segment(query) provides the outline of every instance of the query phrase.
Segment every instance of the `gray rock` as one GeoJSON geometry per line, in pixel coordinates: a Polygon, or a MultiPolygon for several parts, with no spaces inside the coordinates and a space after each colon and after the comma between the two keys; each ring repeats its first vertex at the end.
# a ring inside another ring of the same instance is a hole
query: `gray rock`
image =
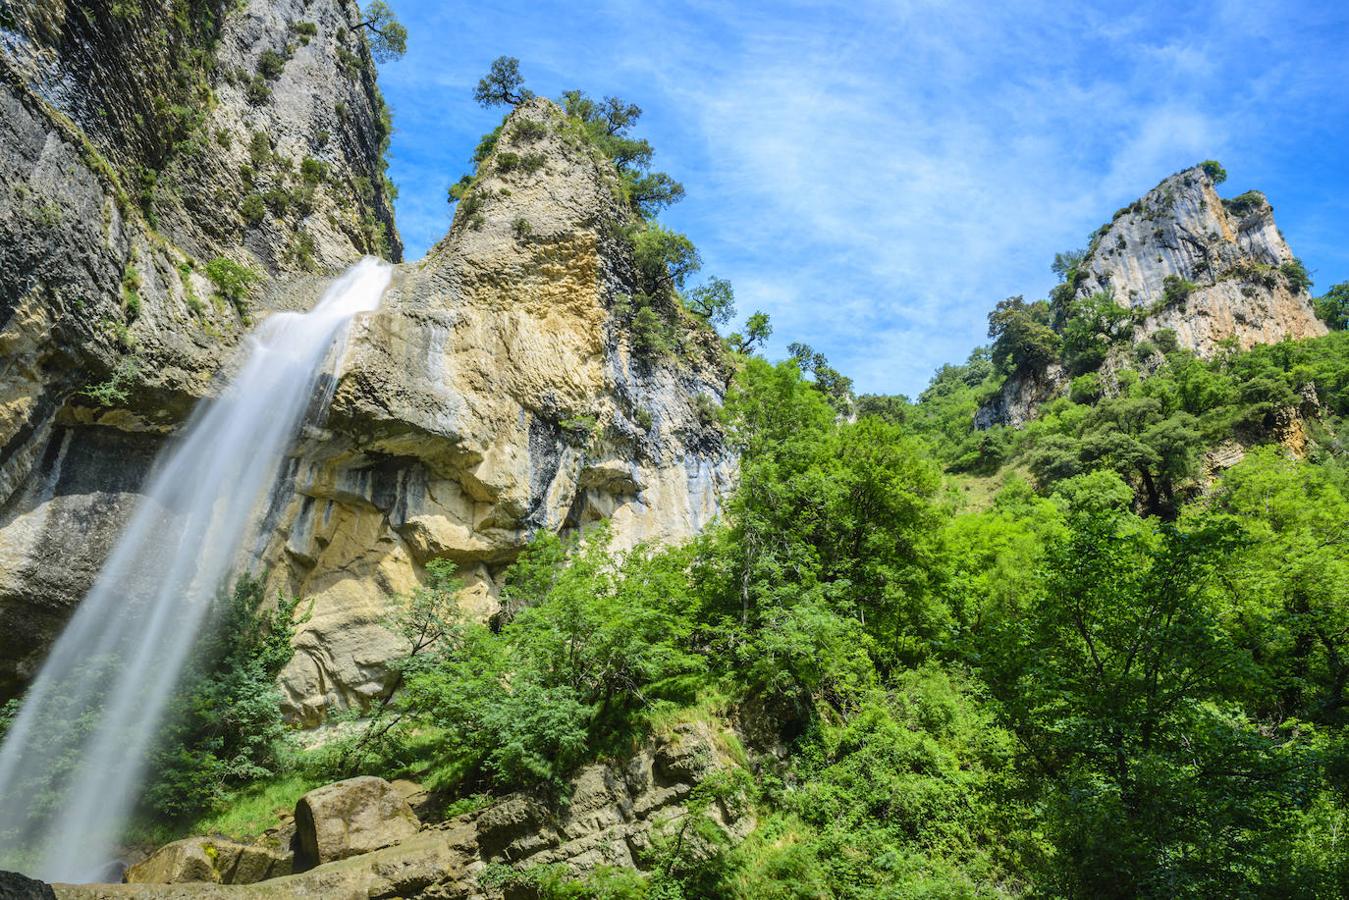
{"type": "Polygon", "coordinates": [[[385,779],[369,776],[361,776],[321,787],[305,795],[297,804],[295,814],[296,836],[295,869],[302,871],[326,863],[370,852],[399,842],[416,834],[421,823],[398,791],[385,779]]]}
{"type": "Polygon", "coordinates": [[[51,886],[44,882],[29,878],[21,874],[7,871],[0,871],[0,900],[55,900],[56,896],[51,886]]]}

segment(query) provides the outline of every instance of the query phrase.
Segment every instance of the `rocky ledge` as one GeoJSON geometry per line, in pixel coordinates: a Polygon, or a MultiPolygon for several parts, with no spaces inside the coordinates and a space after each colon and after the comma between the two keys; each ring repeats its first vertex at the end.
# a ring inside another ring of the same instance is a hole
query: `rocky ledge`
{"type": "Polygon", "coordinates": [[[559,863],[582,875],[604,864],[645,869],[653,863],[653,846],[664,836],[673,834],[689,815],[706,816],[729,835],[743,837],[755,824],[750,812],[735,803],[691,804],[695,791],[713,775],[734,770],[739,764],[730,749],[739,744],[722,724],[685,723],[652,741],[626,762],[587,765],[572,778],[564,802],[547,802],[535,794],[512,794],[478,811],[432,825],[421,825],[397,786],[367,776],[319,788],[299,801],[292,825],[279,831],[280,840],[295,847],[245,845],[214,838],[191,838],[167,846],[127,871],[128,883],[116,885],[54,885],[55,895],[62,900],[109,900],[121,897],[164,898],[252,898],[311,897],[338,900],[378,897],[498,900],[504,896],[500,873],[559,863]]]}

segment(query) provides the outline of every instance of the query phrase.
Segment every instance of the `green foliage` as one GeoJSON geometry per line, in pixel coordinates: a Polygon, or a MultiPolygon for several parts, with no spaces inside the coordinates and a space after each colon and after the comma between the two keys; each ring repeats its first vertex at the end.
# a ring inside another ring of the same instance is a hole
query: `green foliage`
{"type": "Polygon", "coordinates": [[[1314,300],[1314,306],[1316,313],[1327,325],[1331,330],[1343,331],[1349,329],[1349,282],[1341,282],[1331,287],[1326,294],[1314,300]]]}
{"type": "Polygon", "coordinates": [[[124,270],[121,282],[121,297],[123,309],[129,322],[139,317],[141,305],[140,289],[142,285],[142,279],[138,269],[133,265],[129,263],[124,270]]]}
{"type": "Polygon", "coordinates": [[[257,272],[226,257],[216,257],[206,264],[204,274],[212,282],[220,296],[229,302],[241,316],[246,314],[248,293],[251,287],[260,277],[257,272]]]}
{"type": "Polygon", "coordinates": [[[692,289],[685,294],[684,301],[688,309],[713,324],[723,325],[729,322],[735,314],[734,293],[730,282],[724,279],[713,277],[705,284],[692,289]]]}
{"type": "MultiPolygon", "coordinates": [[[[743,358],[724,402],[729,441],[740,460],[739,482],[719,520],[686,546],[612,553],[604,526],[567,540],[542,532],[502,577],[500,612],[486,625],[460,613],[453,565],[437,560],[391,622],[408,650],[362,732],[252,789],[210,820],[249,832],[264,804],[283,804],[316,772],[416,777],[438,791],[451,812],[474,810],[520,787],[564,803],[568,774],[589,759],[621,761],[653,730],[734,713],[776,751],[749,759],[739,744],[723,748],[731,764],[704,780],[684,801],[690,815],[658,825],[636,871],[600,868],[584,876],[562,866],[487,867],[479,884],[517,897],[1266,896],[1339,896],[1348,884],[1343,791],[1349,711],[1349,560],[1347,476],[1332,446],[1312,461],[1294,461],[1278,448],[1254,449],[1201,496],[1186,490],[1202,446],[1314,388],[1330,428],[1349,411],[1349,339],[1343,333],[1204,360],[1174,349],[1153,375],[1088,373],[1021,432],[986,431],[984,450],[1030,466],[1043,490],[1004,472],[1001,490],[979,509],[958,513],[937,462],[962,463],[956,423],[998,379],[989,350],[940,372],[920,401],[869,396],[846,418],[798,362],[743,358]],[[736,843],[716,823],[716,810],[754,811],[754,831],[736,843]]],[[[576,432],[591,424],[579,415],[561,424],[576,432]]],[[[257,765],[275,773],[276,754],[257,765]]]]}
{"type": "MultiPolygon", "coordinates": [[[[688,700],[706,661],[682,648],[690,628],[679,600],[688,559],[686,551],[635,548],[618,561],[607,552],[608,534],[602,529],[593,532],[567,557],[556,536],[541,535],[507,576],[503,599],[512,614],[497,632],[462,618],[445,599],[452,589],[442,578],[428,589],[438,602],[436,627],[410,630],[433,638],[412,643],[427,652],[410,654],[399,666],[404,686],[395,702],[398,726],[390,731],[395,756],[406,754],[429,733],[437,735],[426,763],[432,783],[444,787],[484,782],[499,789],[543,784],[556,787],[582,759],[641,729],[643,719],[672,700],[688,700]]],[[[401,626],[425,620],[426,599],[415,598],[401,626]]]]}
{"type": "Polygon", "coordinates": [[[269,48],[262,51],[257,61],[256,68],[258,74],[268,81],[274,81],[282,74],[287,58],[279,52],[269,48]]]}
{"type": "Polygon", "coordinates": [[[989,316],[988,337],[993,338],[992,359],[997,369],[1004,373],[1021,372],[1038,370],[1057,360],[1061,342],[1059,337],[1049,325],[1049,305],[1044,300],[1027,304],[1020,295],[1000,302],[989,316]]]}
{"type": "Polygon", "coordinates": [[[732,333],[727,339],[727,343],[731,350],[746,355],[750,354],[763,345],[771,335],[773,330],[771,323],[767,314],[757,310],[747,318],[743,332],[732,333]]]}
{"type": "Polygon", "coordinates": [[[1197,288],[1195,284],[1177,275],[1168,275],[1163,278],[1163,294],[1161,302],[1164,307],[1174,307],[1181,306],[1191,293],[1197,288]]]}
{"type": "Polygon", "coordinates": [[[1214,183],[1215,185],[1223,183],[1227,178],[1227,173],[1225,169],[1218,161],[1209,159],[1201,163],[1200,166],[1214,183]]]}
{"type": "Polygon", "coordinates": [[[128,399],[127,389],[140,375],[140,362],[135,356],[124,356],[119,361],[107,380],[83,389],[80,393],[94,401],[98,406],[115,407],[125,403],[128,399]]]}
{"type": "Polygon", "coordinates": [[[1116,303],[1109,292],[1100,292],[1086,298],[1070,301],[1066,308],[1066,319],[1061,334],[1061,351],[1063,362],[1070,372],[1077,374],[1094,370],[1100,366],[1112,344],[1128,337],[1132,332],[1134,318],[1131,310],[1116,303]]]}
{"type": "Polygon", "coordinates": [[[631,137],[630,130],[641,115],[640,107],[611,96],[598,101],[578,90],[565,91],[560,101],[565,114],[584,140],[615,165],[622,181],[622,191],[631,207],[645,219],[653,219],[659,211],[679,201],[684,195],[684,188],[666,173],[649,171],[654,151],[647,140],[631,137]]]}
{"type": "Polygon", "coordinates": [[[516,106],[533,97],[533,93],[523,87],[524,80],[519,71],[519,60],[512,57],[501,56],[494,60],[487,75],[480,79],[474,94],[474,100],[483,107],[506,105],[516,106]]]}
{"type": "Polygon", "coordinates": [[[356,29],[367,29],[368,45],[372,56],[377,62],[386,63],[400,58],[406,53],[407,39],[407,30],[398,20],[391,8],[382,0],[370,0],[365,7],[362,21],[355,26],[356,29]]]}
{"type": "Polygon", "coordinates": [[[1309,273],[1300,259],[1296,257],[1280,264],[1279,271],[1288,287],[1291,291],[1300,292],[1309,290],[1313,283],[1309,273]]]}
{"type": "Polygon", "coordinates": [[[256,192],[247,195],[242,202],[240,208],[241,215],[249,225],[259,225],[266,216],[267,206],[262,195],[256,192]]]}
{"type": "Polygon", "coordinates": [[[808,345],[800,342],[795,342],[788,345],[788,351],[802,372],[811,376],[814,386],[824,394],[835,408],[841,412],[845,412],[850,408],[852,401],[852,381],[829,364],[825,356],[808,345]]]}
{"type": "Polygon", "coordinates": [[[280,695],[274,679],[293,654],[294,614],[299,600],[281,601],[266,609],[261,582],[241,576],[232,594],[220,600],[203,645],[194,653],[194,665],[175,701],[171,725],[164,733],[152,767],[154,776],[142,802],[161,818],[182,822],[219,808],[245,786],[278,774],[284,747],[285,730],[280,711],[280,695]]]}
{"type": "Polygon", "coordinates": [[[640,275],[643,290],[652,295],[656,295],[682,289],[690,276],[701,268],[701,259],[697,250],[687,236],[652,222],[635,231],[632,239],[635,259],[640,275]]]}

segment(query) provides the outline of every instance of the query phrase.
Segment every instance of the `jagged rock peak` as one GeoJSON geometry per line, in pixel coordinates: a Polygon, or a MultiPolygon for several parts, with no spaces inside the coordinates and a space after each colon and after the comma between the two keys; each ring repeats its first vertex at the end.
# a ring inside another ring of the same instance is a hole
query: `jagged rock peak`
{"type": "Polygon", "coordinates": [[[1211,164],[1194,166],[1171,175],[1137,201],[1118,211],[1111,222],[1095,232],[1088,255],[1078,268],[1076,296],[1084,297],[1099,291],[1110,291],[1117,303],[1149,310],[1149,316],[1135,333],[1138,340],[1163,327],[1175,330],[1179,345],[1210,356],[1224,339],[1234,338],[1242,348],[1287,339],[1324,335],[1325,327],[1314,314],[1306,284],[1299,277],[1301,267],[1275,223],[1271,206],[1263,194],[1252,190],[1226,201],[1218,196],[1211,164]]]}
{"type": "MultiPolygon", "coordinates": [[[[1174,332],[1176,345],[1208,358],[1231,341],[1244,350],[1255,345],[1324,335],[1327,329],[1313,310],[1305,271],[1275,223],[1271,204],[1260,191],[1248,191],[1228,200],[1220,197],[1215,186],[1226,174],[1211,161],[1172,174],[1137,201],[1117,211],[1111,221],[1094,232],[1086,255],[1069,274],[1068,297],[1081,300],[1099,292],[1108,293],[1116,303],[1142,311],[1131,337],[1136,344],[1165,329],[1174,332]]],[[[977,411],[973,424],[980,429],[999,424],[1020,427],[1034,417],[1041,403],[1067,392],[1070,374],[1056,361],[1041,368],[1012,372],[999,391],[977,411]]],[[[1117,345],[1101,369],[1107,374],[1126,366],[1117,345]]]]}

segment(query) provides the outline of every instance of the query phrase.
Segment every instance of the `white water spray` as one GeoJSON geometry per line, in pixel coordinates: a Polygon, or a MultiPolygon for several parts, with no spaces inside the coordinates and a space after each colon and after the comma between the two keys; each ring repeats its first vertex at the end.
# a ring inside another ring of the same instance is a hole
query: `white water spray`
{"type": "Polygon", "coordinates": [[[367,257],[334,282],[310,313],[274,313],[247,340],[247,360],[219,398],[198,407],[177,440],[160,458],[137,507],[91,589],[51,651],[0,747],[0,860],[46,880],[81,881],[97,878],[106,868],[137,799],[149,753],[182,670],[212,602],[237,563],[240,550],[296,436],[334,345],[341,344],[352,316],[376,309],[392,275],[388,265],[367,257]]]}

